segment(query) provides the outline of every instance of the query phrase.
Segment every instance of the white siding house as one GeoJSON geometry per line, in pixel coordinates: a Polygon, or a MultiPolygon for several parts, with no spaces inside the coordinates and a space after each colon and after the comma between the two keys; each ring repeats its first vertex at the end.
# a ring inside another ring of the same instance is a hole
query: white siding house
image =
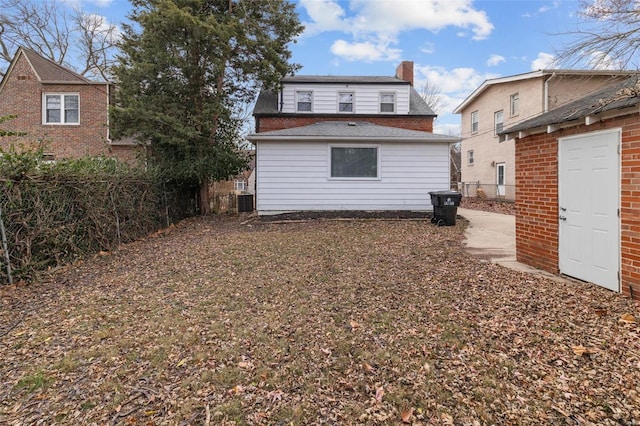
{"type": "Polygon", "coordinates": [[[404,61],[397,67],[395,76],[285,76],[278,88],[263,89],[257,99],[253,114],[256,122],[256,133],[246,138],[256,146],[256,208],[260,216],[300,211],[428,211],[431,207],[429,191],[450,189],[449,144],[459,142],[459,138],[433,134],[433,124],[436,114],[413,87],[413,62],[404,61]]]}
{"type": "Polygon", "coordinates": [[[306,126],[261,133],[249,136],[249,140],[256,145],[256,208],[259,214],[264,215],[296,211],[325,211],[348,210],[382,211],[387,210],[426,211],[431,208],[429,191],[449,189],[449,145],[459,139],[426,132],[381,126],[362,122],[322,122],[306,126]]]}

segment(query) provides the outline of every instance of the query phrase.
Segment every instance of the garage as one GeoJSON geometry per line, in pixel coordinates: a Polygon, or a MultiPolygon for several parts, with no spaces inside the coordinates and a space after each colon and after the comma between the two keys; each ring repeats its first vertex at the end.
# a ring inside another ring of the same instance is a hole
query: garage
{"type": "Polygon", "coordinates": [[[519,261],[543,270],[589,282],[636,299],[640,299],[640,111],[640,80],[636,77],[611,86],[506,129],[502,133],[515,140],[516,164],[516,256],[519,261]]]}

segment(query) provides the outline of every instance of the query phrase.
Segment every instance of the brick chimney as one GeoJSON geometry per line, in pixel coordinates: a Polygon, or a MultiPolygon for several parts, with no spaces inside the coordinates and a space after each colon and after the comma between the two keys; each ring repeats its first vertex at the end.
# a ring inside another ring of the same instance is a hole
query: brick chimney
{"type": "Polygon", "coordinates": [[[413,86],[414,80],[413,65],[414,65],[413,61],[404,61],[396,68],[396,77],[402,80],[407,81],[413,86]]]}

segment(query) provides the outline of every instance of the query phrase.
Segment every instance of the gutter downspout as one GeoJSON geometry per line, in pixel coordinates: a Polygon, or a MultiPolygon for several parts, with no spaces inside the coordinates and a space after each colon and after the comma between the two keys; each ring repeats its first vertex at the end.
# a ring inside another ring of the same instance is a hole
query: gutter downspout
{"type": "Polygon", "coordinates": [[[106,83],[107,104],[107,121],[106,119],[107,127],[107,131],[106,140],[109,145],[111,145],[112,141],[110,137],[110,110],[109,112],[110,106],[110,86],[111,86],[109,82],[106,83]]]}
{"type": "Polygon", "coordinates": [[[544,97],[543,108],[543,112],[548,112],[549,108],[549,82],[557,76],[555,70],[548,79],[545,80],[544,85],[544,97]]]}

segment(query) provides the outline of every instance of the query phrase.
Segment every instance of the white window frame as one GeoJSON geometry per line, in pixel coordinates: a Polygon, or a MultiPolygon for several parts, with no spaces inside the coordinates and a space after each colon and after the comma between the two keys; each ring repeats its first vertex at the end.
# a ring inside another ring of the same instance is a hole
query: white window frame
{"type": "Polygon", "coordinates": [[[511,117],[516,116],[519,114],[519,93],[515,93],[510,96],[510,115],[511,117]]]}
{"type": "Polygon", "coordinates": [[[377,181],[381,180],[381,146],[372,144],[361,145],[359,144],[329,144],[327,154],[327,176],[328,180],[339,180],[362,181],[377,181]],[[334,148],[375,148],[377,156],[376,177],[332,177],[332,149],[334,148]]]}
{"type": "Polygon", "coordinates": [[[469,166],[473,166],[474,164],[474,150],[468,150],[467,153],[467,163],[469,166]]]}
{"type": "Polygon", "coordinates": [[[247,182],[244,180],[235,180],[234,183],[234,189],[235,191],[244,192],[247,190],[247,182]]]}
{"type": "Polygon", "coordinates": [[[295,106],[296,112],[303,113],[312,113],[313,111],[313,104],[314,94],[313,90],[296,90],[295,93],[295,106]],[[299,95],[304,93],[305,94],[310,94],[311,98],[310,102],[304,102],[306,105],[306,103],[310,103],[310,109],[308,110],[301,110],[299,107],[301,102],[299,100],[299,95]]]}
{"type": "Polygon", "coordinates": [[[355,113],[355,92],[351,91],[340,91],[339,93],[338,91],[337,102],[337,109],[338,113],[346,114],[350,114],[355,113]],[[341,95],[351,95],[351,102],[341,102],[341,95]],[[350,104],[351,106],[351,110],[349,111],[342,111],[340,107],[341,104],[350,104]]]}
{"type": "Polygon", "coordinates": [[[51,93],[42,93],[42,125],[70,125],[75,126],[80,125],[81,115],[80,94],[75,92],[69,93],[49,92],[51,93]],[[66,122],[64,113],[65,97],[72,96],[77,97],[78,105],[78,118],[77,122],[66,122]],[[51,96],[56,96],[60,98],[60,122],[51,122],[47,121],[47,97],[51,96]]]}
{"type": "Polygon", "coordinates": [[[478,115],[479,115],[478,110],[471,112],[471,134],[475,134],[478,133],[479,128],[479,124],[478,115]]]}
{"type": "Polygon", "coordinates": [[[397,112],[397,93],[395,92],[385,91],[379,93],[379,112],[382,114],[396,114],[397,112]],[[383,111],[382,105],[385,104],[385,105],[389,105],[391,103],[387,102],[382,102],[384,96],[393,96],[393,103],[391,104],[393,107],[393,111],[383,111]]]}
{"type": "Polygon", "coordinates": [[[504,128],[504,112],[503,110],[499,110],[494,113],[494,135],[498,136],[498,132],[502,131],[504,128]],[[498,120],[499,115],[502,118],[499,122],[498,120]]]}

